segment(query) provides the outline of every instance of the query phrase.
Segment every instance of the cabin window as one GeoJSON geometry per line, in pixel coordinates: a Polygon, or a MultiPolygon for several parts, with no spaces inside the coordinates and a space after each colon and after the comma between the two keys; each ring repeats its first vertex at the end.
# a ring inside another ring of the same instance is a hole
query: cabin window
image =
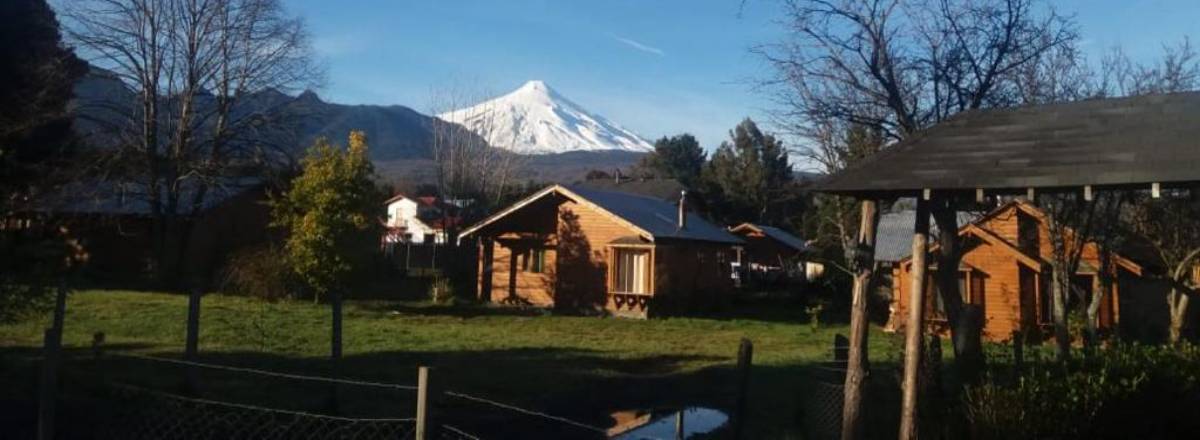
{"type": "MultiPolygon", "coordinates": [[[[959,271],[957,279],[958,281],[958,290],[964,304],[973,304],[982,305],[983,295],[983,280],[981,276],[967,271],[959,271]]],[[[946,306],[940,292],[938,285],[936,271],[931,271],[926,283],[927,303],[929,308],[936,316],[945,317],[946,311],[946,306]]]]}
{"type": "Polygon", "coordinates": [[[1038,274],[1038,284],[1039,322],[1045,324],[1052,323],[1052,318],[1053,306],[1052,289],[1050,285],[1051,276],[1042,276],[1038,274]]]}
{"type": "Polygon", "coordinates": [[[528,263],[527,267],[527,271],[534,273],[543,273],[545,269],[546,248],[536,248],[531,250],[529,255],[527,258],[528,263]]]}
{"type": "Polygon", "coordinates": [[[617,293],[649,293],[649,251],[634,249],[616,249],[614,279],[614,287],[617,293]]]}

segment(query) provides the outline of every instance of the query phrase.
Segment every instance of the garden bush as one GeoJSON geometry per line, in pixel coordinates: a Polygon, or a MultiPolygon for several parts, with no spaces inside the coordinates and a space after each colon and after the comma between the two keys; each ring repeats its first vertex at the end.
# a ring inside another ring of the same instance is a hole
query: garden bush
{"type": "Polygon", "coordinates": [[[297,283],[285,254],[281,250],[268,246],[245,249],[234,254],[226,265],[221,282],[221,289],[228,293],[255,297],[271,301],[294,298],[297,283]]]}
{"type": "Polygon", "coordinates": [[[1192,436],[1200,427],[1200,348],[1189,345],[1179,347],[1118,344],[1063,364],[1049,361],[1035,361],[1026,365],[1024,371],[1008,374],[993,372],[977,385],[967,387],[963,399],[963,411],[973,438],[989,439],[1034,438],[1174,438],[1192,436]]]}

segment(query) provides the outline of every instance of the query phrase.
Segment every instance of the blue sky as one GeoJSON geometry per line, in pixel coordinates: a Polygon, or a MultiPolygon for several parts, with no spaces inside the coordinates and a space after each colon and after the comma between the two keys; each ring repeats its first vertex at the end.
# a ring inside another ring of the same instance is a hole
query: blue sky
{"type": "MultiPolygon", "coordinates": [[[[583,1],[570,0],[498,1],[358,0],[351,2],[324,0],[287,0],[288,7],[308,20],[316,50],[328,69],[328,85],[318,93],[328,101],[350,104],[400,104],[428,113],[434,91],[454,87],[480,93],[502,94],[531,79],[540,79],[584,107],[651,139],[683,132],[694,133],[708,150],[714,148],[734,125],[746,116],[761,120],[771,104],[751,88],[748,80],[765,74],[764,66],[747,51],[752,45],[777,40],[783,31],[773,22],[780,9],[776,0],[717,0],[673,1],[623,0],[583,1]]],[[[1162,42],[1176,42],[1186,35],[1200,45],[1200,0],[1060,0],[1054,3],[1061,12],[1076,14],[1085,48],[1094,57],[1112,45],[1121,45],[1134,59],[1151,59],[1160,52],[1162,42]]]]}

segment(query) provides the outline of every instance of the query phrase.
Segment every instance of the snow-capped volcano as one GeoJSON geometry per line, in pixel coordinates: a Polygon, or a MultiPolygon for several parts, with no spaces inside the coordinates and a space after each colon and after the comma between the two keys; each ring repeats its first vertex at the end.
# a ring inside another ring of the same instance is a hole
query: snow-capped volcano
{"type": "Polygon", "coordinates": [[[584,151],[618,150],[636,152],[648,152],[653,150],[652,145],[636,134],[602,117],[591,113],[564,97],[541,81],[534,80],[507,94],[469,107],[438,114],[439,119],[460,124],[483,137],[493,146],[525,154],[545,154],[584,151]]]}

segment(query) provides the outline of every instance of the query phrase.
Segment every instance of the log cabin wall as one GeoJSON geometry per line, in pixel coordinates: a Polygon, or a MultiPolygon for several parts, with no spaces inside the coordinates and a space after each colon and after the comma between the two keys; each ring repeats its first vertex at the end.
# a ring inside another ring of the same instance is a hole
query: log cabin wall
{"type": "MultiPolygon", "coordinates": [[[[983,333],[986,340],[1000,341],[1008,339],[1015,330],[1043,327],[1046,321],[1042,291],[1047,283],[1041,277],[1049,273],[1019,261],[1012,247],[1047,262],[1052,254],[1048,228],[1039,212],[1031,206],[1013,203],[978,220],[975,224],[1012,246],[996,245],[969,234],[964,236],[962,264],[959,269],[967,273],[967,292],[963,292],[965,303],[972,299],[983,306],[985,319],[983,333]],[[981,286],[983,291],[981,296],[978,291],[981,286]]],[[[893,300],[887,329],[895,331],[901,329],[905,320],[911,279],[910,259],[904,259],[893,268],[893,300]]],[[[1124,281],[1116,281],[1114,292],[1107,296],[1101,308],[1100,324],[1103,329],[1117,324],[1120,285],[1124,281]]],[[[1082,251],[1080,276],[1095,276],[1094,271],[1083,269],[1100,267],[1099,248],[1089,242],[1082,251]]],[[[942,332],[949,330],[935,313],[930,313],[929,323],[942,332]]],[[[933,298],[927,298],[925,304],[937,304],[933,298]]]]}
{"type": "Polygon", "coordinates": [[[710,308],[728,300],[734,288],[731,273],[730,263],[736,259],[736,253],[729,245],[692,241],[676,241],[657,245],[655,263],[656,281],[655,314],[670,314],[710,308]]]}
{"type": "Polygon", "coordinates": [[[555,280],[557,255],[555,246],[557,222],[555,214],[558,201],[547,200],[516,212],[498,222],[495,229],[480,245],[486,247],[479,252],[482,257],[491,256],[490,285],[482,279],[488,271],[486,261],[481,268],[480,292],[489,292],[482,296],[493,302],[505,304],[521,304],[548,307],[554,305],[553,287],[555,280]],[[533,269],[535,250],[541,250],[545,256],[540,272],[533,269]],[[487,245],[491,247],[488,253],[487,245]]]}
{"type": "Polygon", "coordinates": [[[609,278],[609,266],[612,256],[608,245],[619,238],[638,236],[637,231],[621,223],[610,215],[584,203],[568,201],[558,206],[558,233],[560,238],[558,246],[558,263],[560,273],[557,285],[559,305],[574,308],[611,309],[608,299],[608,292],[612,289],[609,278]]]}

